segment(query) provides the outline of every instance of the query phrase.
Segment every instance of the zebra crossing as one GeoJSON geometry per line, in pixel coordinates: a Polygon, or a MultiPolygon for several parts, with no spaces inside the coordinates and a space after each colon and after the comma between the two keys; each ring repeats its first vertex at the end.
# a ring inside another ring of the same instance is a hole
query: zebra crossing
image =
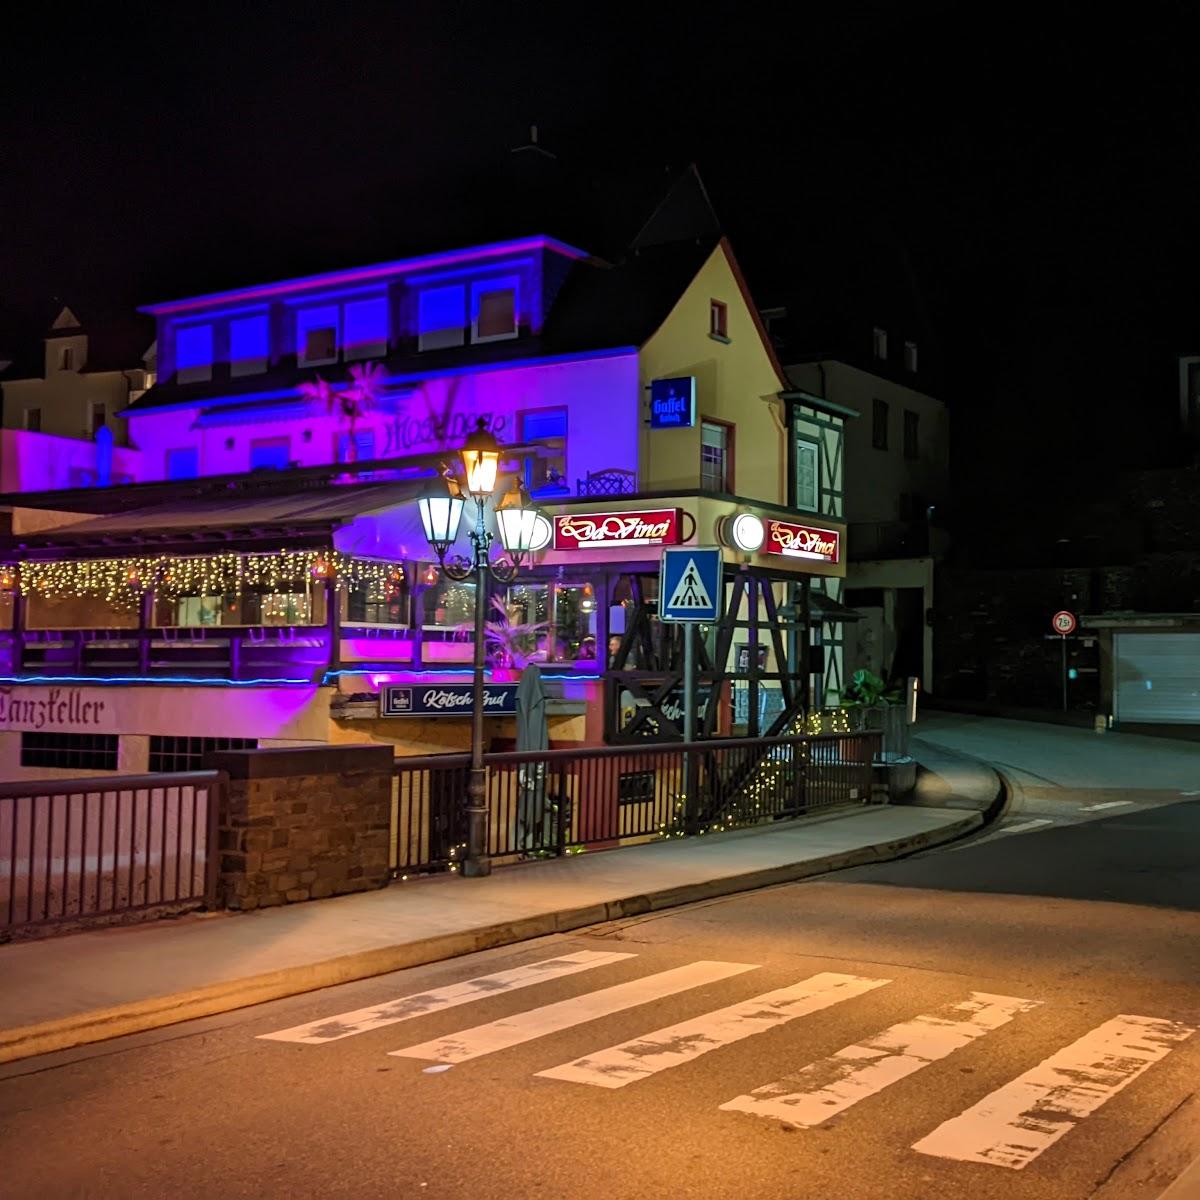
{"type": "MultiPolygon", "coordinates": [[[[1155,1017],[1120,1013],[948,1118],[910,1146],[921,1155],[1021,1170],[1195,1033],[1195,1026],[1155,1017]]],[[[805,1063],[800,1053],[794,1070],[719,1104],[718,1110],[806,1129],[820,1126],[909,1077],[1039,1009],[1041,1000],[973,991],[963,999],[902,1020],[830,1054],[805,1063]]],[[[605,1089],[621,1089],[744,1040],[887,987],[893,980],[834,972],[820,972],[788,986],[767,991],[536,1072],[538,1078],[605,1089]]],[[[759,964],[700,960],[592,990],[386,1052],[391,1056],[432,1062],[441,1070],[699,988],[749,975],[759,964]]],[[[452,1008],[635,959],[635,953],[581,951],[531,963],[258,1036],[265,1041],[319,1045],[395,1025],[452,1008]]]]}

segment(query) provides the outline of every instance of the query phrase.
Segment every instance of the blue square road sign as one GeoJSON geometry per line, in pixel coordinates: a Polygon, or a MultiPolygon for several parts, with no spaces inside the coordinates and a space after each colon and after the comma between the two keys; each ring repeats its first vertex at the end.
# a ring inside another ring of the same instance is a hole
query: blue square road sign
{"type": "Polygon", "coordinates": [[[722,550],[718,547],[687,547],[664,548],[660,566],[659,615],[665,621],[715,622],[720,616],[723,596],[722,579],[722,550]]]}

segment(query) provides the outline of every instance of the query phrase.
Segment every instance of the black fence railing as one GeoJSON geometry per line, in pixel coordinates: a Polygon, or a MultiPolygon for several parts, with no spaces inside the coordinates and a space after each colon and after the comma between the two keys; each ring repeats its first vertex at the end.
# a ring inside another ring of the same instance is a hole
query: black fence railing
{"type": "Polygon", "coordinates": [[[217,820],[227,776],[214,770],[188,773],[22,782],[0,785],[0,935],[44,924],[81,921],[152,908],[188,909],[215,902],[218,864],[217,820]]]}
{"type": "MultiPolygon", "coordinates": [[[[879,752],[880,734],[865,732],[768,739],[734,739],[699,742],[687,747],[679,743],[487,754],[488,853],[494,860],[563,855],[582,848],[598,849],[656,837],[685,836],[796,816],[819,809],[868,801],[872,794],[872,764],[879,752]]],[[[465,753],[398,759],[394,766],[391,867],[398,874],[453,867],[463,854],[465,835],[462,814],[470,761],[465,753]]]]}

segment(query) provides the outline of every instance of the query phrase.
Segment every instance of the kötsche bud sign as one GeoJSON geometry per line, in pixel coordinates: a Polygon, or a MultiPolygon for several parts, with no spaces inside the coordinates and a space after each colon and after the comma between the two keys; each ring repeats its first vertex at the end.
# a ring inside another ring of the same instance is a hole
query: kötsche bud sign
{"type": "MultiPolygon", "coordinates": [[[[417,683],[382,687],[380,695],[380,717],[468,717],[472,716],[473,688],[472,683],[417,683]]],[[[514,683],[487,683],[484,692],[484,713],[489,716],[515,715],[517,709],[516,697],[518,685],[514,683]]]]}

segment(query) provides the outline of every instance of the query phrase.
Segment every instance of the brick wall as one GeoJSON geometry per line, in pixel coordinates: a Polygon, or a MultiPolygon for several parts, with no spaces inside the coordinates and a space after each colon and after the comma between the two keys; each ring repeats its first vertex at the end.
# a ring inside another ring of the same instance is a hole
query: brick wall
{"type": "Polygon", "coordinates": [[[211,765],[230,774],[227,805],[220,818],[220,903],[226,908],[246,910],[373,889],[387,884],[392,762],[392,747],[354,745],[224,752],[212,756],[211,765]]]}

